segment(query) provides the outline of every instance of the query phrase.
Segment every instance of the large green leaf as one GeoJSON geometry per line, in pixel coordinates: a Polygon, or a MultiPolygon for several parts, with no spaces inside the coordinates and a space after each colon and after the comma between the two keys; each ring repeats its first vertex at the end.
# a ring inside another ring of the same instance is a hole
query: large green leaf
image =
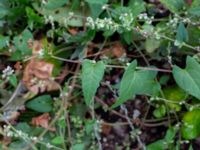
{"type": "Polygon", "coordinates": [[[86,1],[88,4],[90,8],[91,12],[93,18],[96,19],[101,13],[103,11],[102,6],[108,2],[108,0],[86,0],[86,1]]]}
{"type": "Polygon", "coordinates": [[[150,95],[156,93],[160,88],[159,84],[154,80],[156,76],[157,72],[153,71],[146,70],[136,71],[137,62],[135,61],[133,61],[128,67],[125,72],[122,78],[119,91],[119,97],[116,103],[112,106],[113,108],[118,106],[123,103],[129,99],[134,98],[136,94],[142,95],[143,94],[150,95]]]}
{"type": "Polygon", "coordinates": [[[88,106],[92,104],[91,103],[96,92],[98,87],[99,87],[99,84],[103,77],[105,68],[105,64],[101,61],[100,61],[96,63],[91,60],[84,60],[82,67],[82,75],[81,77],[82,81],[82,85],[83,93],[85,101],[88,106]]]}
{"type": "Polygon", "coordinates": [[[185,69],[181,69],[181,68],[175,65],[173,68],[173,75],[176,82],[181,88],[193,96],[199,99],[200,99],[200,66],[198,62],[193,58],[189,56],[188,56],[186,61],[186,65],[187,64],[185,69]]]}
{"type": "Polygon", "coordinates": [[[52,97],[51,99],[50,95],[43,95],[38,97],[37,97],[34,99],[28,102],[26,105],[27,108],[34,110],[38,112],[50,112],[52,109],[53,108],[52,103],[52,97]]]}
{"type": "Polygon", "coordinates": [[[184,5],[184,0],[160,0],[161,3],[168,9],[172,12],[175,13],[179,11],[184,5]]]}
{"type": "Polygon", "coordinates": [[[183,125],[181,129],[182,136],[186,139],[194,139],[198,136],[200,135],[200,109],[197,109],[193,110],[184,114],[184,116],[182,120],[183,121],[183,125]]]}

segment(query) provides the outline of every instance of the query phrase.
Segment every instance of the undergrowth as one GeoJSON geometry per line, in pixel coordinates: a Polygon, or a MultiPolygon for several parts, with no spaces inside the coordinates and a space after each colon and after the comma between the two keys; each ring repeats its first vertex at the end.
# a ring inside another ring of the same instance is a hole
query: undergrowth
{"type": "Polygon", "coordinates": [[[200,37],[200,0],[194,0],[80,0],[0,0],[0,101],[1,105],[0,112],[0,130],[1,138],[0,147],[4,150],[51,150],[152,150],[200,150],[199,138],[200,132],[200,63],[200,37]]]}

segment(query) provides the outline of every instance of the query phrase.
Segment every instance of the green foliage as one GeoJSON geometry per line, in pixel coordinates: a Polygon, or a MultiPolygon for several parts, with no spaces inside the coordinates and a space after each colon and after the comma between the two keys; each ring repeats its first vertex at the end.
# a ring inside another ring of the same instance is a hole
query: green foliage
{"type": "Polygon", "coordinates": [[[183,125],[181,129],[182,136],[186,139],[193,139],[199,136],[200,134],[200,116],[199,118],[200,111],[199,109],[195,109],[195,110],[190,111],[185,114],[184,115],[182,121],[183,121],[183,125]]]}
{"type": "Polygon", "coordinates": [[[181,68],[175,65],[173,68],[173,75],[175,80],[180,87],[187,92],[192,95],[199,99],[200,99],[200,66],[198,62],[193,58],[189,56],[188,55],[186,62],[186,67],[185,69],[181,69],[181,68]]]}
{"type": "Polygon", "coordinates": [[[10,137],[10,143],[3,144],[1,149],[37,149],[41,150],[50,149],[93,150],[103,149],[118,138],[118,134],[127,136],[125,140],[117,141],[116,145],[110,145],[115,149],[134,149],[136,145],[142,149],[153,150],[180,150],[188,142],[189,150],[193,149],[192,145],[200,134],[199,104],[200,94],[200,53],[199,40],[200,30],[199,26],[200,6],[200,0],[160,0],[159,3],[144,0],[42,0],[0,0],[0,106],[0,122],[6,121],[6,126],[2,126],[2,139],[5,139],[4,135],[10,137]],[[33,88],[38,88],[38,93],[31,93],[33,88]],[[47,67],[42,63],[47,64],[53,68],[47,67]],[[45,118],[43,113],[50,116],[45,118]],[[153,126],[157,130],[150,130],[153,126]],[[41,66],[35,67],[38,62],[41,66]],[[143,142],[143,136],[147,138],[143,142]],[[182,141],[184,139],[193,141],[182,141]]]}
{"type": "Polygon", "coordinates": [[[164,4],[168,9],[174,13],[177,13],[181,8],[182,10],[182,8],[184,5],[184,0],[175,0],[177,1],[171,0],[160,0],[160,2],[164,4]]]}
{"type": "Polygon", "coordinates": [[[86,1],[88,4],[91,11],[91,14],[94,19],[95,19],[102,13],[103,9],[102,10],[103,5],[104,5],[109,1],[107,0],[97,0],[99,1],[93,0],[86,0],[86,1]]]}
{"type": "Polygon", "coordinates": [[[103,77],[105,68],[105,64],[101,61],[97,62],[95,62],[91,60],[84,60],[82,67],[82,77],[81,75],[82,83],[82,90],[83,88],[84,99],[87,105],[89,106],[93,103],[93,99],[97,90],[97,89],[99,86],[99,84],[103,77]]]}
{"type": "Polygon", "coordinates": [[[177,111],[180,111],[182,107],[181,107],[180,103],[185,101],[187,99],[188,95],[187,93],[180,88],[176,86],[172,87],[170,87],[163,89],[163,93],[166,99],[172,101],[168,103],[169,108],[177,111]]]}
{"type": "Polygon", "coordinates": [[[183,42],[188,42],[189,38],[188,40],[188,34],[187,30],[184,25],[183,23],[179,23],[178,29],[177,30],[176,39],[177,41],[182,43],[183,42]]]}
{"type": "Polygon", "coordinates": [[[52,109],[53,108],[52,103],[52,97],[51,99],[50,95],[43,95],[38,97],[37,97],[27,103],[26,106],[28,108],[38,112],[50,112],[52,109]]]}
{"type": "Polygon", "coordinates": [[[136,71],[137,63],[137,61],[133,61],[127,68],[124,74],[123,75],[120,85],[119,93],[119,97],[116,103],[112,106],[113,108],[118,106],[120,105],[129,99],[133,99],[135,96],[136,95],[144,95],[142,94],[149,95],[154,94],[158,92],[160,88],[159,84],[155,81],[156,74],[157,74],[156,72],[148,71],[149,70],[136,71]]]}

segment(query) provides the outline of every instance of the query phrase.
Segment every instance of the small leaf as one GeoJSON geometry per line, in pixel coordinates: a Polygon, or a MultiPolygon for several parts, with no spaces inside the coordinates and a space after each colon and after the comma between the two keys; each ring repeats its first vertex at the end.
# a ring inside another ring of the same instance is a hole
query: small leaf
{"type": "Polygon", "coordinates": [[[183,122],[183,126],[181,127],[181,131],[182,135],[184,138],[189,140],[190,139],[194,139],[200,135],[200,109],[197,109],[193,110],[184,114],[184,116],[182,120],[183,122]]]}
{"type": "Polygon", "coordinates": [[[184,90],[190,94],[198,99],[200,99],[200,66],[198,62],[193,58],[189,56],[188,55],[186,62],[186,68],[184,69],[182,69],[175,65],[172,72],[175,80],[178,85],[179,86],[184,90]]]}
{"type": "Polygon", "coordinates": [[[10,38],[7,36],[0,35],[0,49],[4,48],[4,47],[8,46],[10,38]]]}
{"type": "Polygon", "coordinates": [[[189,150],[193,150],[192,144],[190,144],[189,150]]]}
{"type": "Polygon", "coordinates": [[[153,115],[157,118],[159,118],[164,117],[166,113],[166,109],[165,105],[162,105],[160,106],[153,111],[153,115]]]}
{"type": "Polygon", "coordinates": [[[188,96],[188,94],[183,90],[177,86],[172,86],[174,87],[168,87],[163,89],[163,93],[166,99],[172,101],[170,104],[170,102],[166,104],[170,107],[168,108],[178,111],[182,110],[181,109],[181,105],[179,104],[175,104],[180,102],[185,100],[186,100],[186,99],[188,96]]]}
{"type": "Polygon", "coordinates": [[[14,75],[10,75],[8,78],[9,82],[15,87],[17,87],[17,80],[16,75],[12,74],[14,75]]]}
{"type": "Polygon", "coordinates": [[[94,96],[96,92],[98,87],[99,87],[99,84],[103,77],[105,68],[105,64],[101,61],[95,63],[91,60],[84,60],[82,68],[82,86],[84,98],[87,105],[90,106],[94,96]]]}
{"type": "Polygon", "coordinates": [[[153,53],[160,45],[160,41],[154,38],[147,38],[145,42],[145,48],[148,53],[153,53]]]}
{"type": "Polygon", "coordinates": [[[180,42],[187,42],[189,39],[187,30],[184,25],[183,23],[179,23],[178,30],[177,28],[176,40],[180,42]]]}
{"type": "Polygon", "coordinates": [[[72,150],[84,150],[85,146],[83,143],[79,143],[81,144],[76,144],[72,146],[72,150]]]}
{"type": "Polygon", "coordinates": [[[147,150],[164,150],[165,148],[164,142],[165,142],[163,139],[161,140],[159,140],[155,142],[150,144],[147,146],[147,150]]]}
{"type": "Polygon", "coordinates": [[[49,112],[51,111],[53,107],[52,104],[52,100],[50,96],[48,95],[44,95],[37,97],[34,99],[28,102],[27,101],[26,107],[30,109],[34,110],[38,112],[49,112]]]}
{"type": "Polygon", "coordinates": [[[53,140],[52,138],[52,142],[51,140],[52,144],[59,145],[65,142],[64,141],[64,140],[62,136],[56,136],[53,140]]]}
{"type": "Polygon", "coordinates": [[[164,139],[167,144],[171,144],[171,140],[172,142],[175,137],[178,130],[177,129],[177,128],[172,127],[168,127],[170,128],[168,129],[166,134],[164,138],[164,139]]]}

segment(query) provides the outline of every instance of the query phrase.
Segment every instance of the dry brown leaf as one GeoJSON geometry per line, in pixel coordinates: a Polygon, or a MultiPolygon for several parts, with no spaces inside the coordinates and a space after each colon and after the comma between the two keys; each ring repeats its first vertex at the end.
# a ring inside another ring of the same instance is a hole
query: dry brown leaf
{"type": "Polygon", "coordinates": [[[51,131],[55,131],[55,128],[50,128],[49,126],[49,122],[51,118],[49,114],[50,113],[45,113],[37,117],[32,118],[31,124],[33,125],[42,127],[51,131]]]}
{"type": "Polygon", "coordinates": [[[114,57],[119,58],[125,55],[126,53],[126,52],[123,46],[120,42],[116,42],[112,45],[113,46],[109,48],[105,48],[102,50],[104,55],[106,55],[108,57],[114,57]]]}
{"type": "MultiPolygon", "coordinates": [[[[46,92],[44,91],[49,91],[58,90],[59,88],[59,84],[51,79],[52,73],[54,66],[53,64],[37,58],[33,57],[27,64],[25,67],[23,74],[23,78],[22,80],[27,88],[28,89],[32,92],[36,94],[46,92]]],[[[35,40],[33,43],[32,52],[33,56],[37,56],[40,51],[41,51],[43,47],[42,42],[41,40],[35,40]]]]}
{"type": "Polygon", "coordinates": [[[102,124],[101,129],[103,134],[105,135],[109,135],[111,131],[112,127],[112,126],[106,124],[102,124]]]}
{"type": "Polygon", "coordinates": [[[126,52],[125,51],[125,50],[123,46],[120,42],[115,42],[111,50],[112,50],[113,57],[114,56],[118,58],[122,57],[126,52]]]}
{"type": "Polygon", "coordinates": [[[17,61],[14,66],[15,70],[16,72],[17,70],[17,72],[21,70],[22,68],[21,62],[17,61]]]}

